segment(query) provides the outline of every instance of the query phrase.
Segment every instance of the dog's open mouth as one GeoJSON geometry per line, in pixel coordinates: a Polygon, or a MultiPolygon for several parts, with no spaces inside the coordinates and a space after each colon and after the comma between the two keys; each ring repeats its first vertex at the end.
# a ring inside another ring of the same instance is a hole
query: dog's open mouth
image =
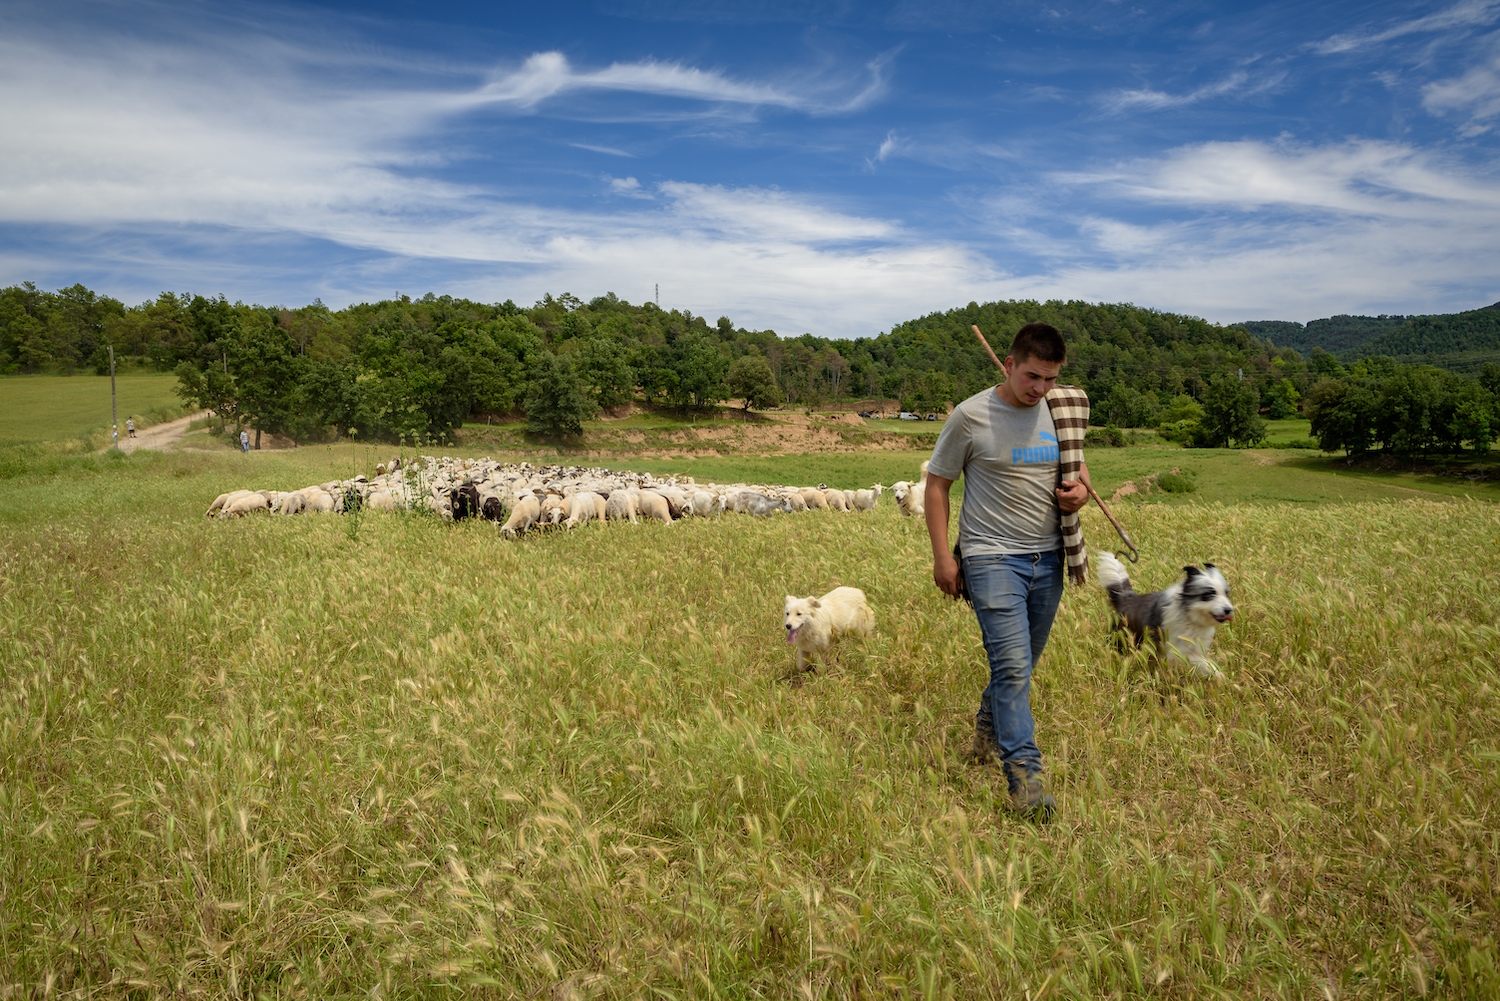
{"type": "Polygon", "coordinates": [[[787,635],[787,643],[794,643],[797,635],[800,630],[800,627],[793,629],[789,629],[787,635]]]}
{"type": "Polygon", "coordinates": [[[1212,616],[1218,623],[1226,623],[1232,621],[1233,615],[1231,613],[1220,615],[1216,614],[1212,616]]]}

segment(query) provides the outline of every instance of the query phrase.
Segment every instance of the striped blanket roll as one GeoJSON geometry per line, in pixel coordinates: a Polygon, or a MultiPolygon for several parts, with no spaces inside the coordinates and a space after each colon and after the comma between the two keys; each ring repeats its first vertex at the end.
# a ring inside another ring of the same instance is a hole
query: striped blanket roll
{"type": "MultiPolygon", "coordinates": [[[[1077,479],[1083,460],[1083,447],[1090,415],[1090,405],[1086,393],[1078,387],[1057,385],[1045,397],[1055,424],[1059,450],[1060,480],[1077,479]]],[[[1084,584],[1087,578],[1088,560],[1079,513],[1060,512],[1060,525],[1064,551],[1069,576],[1075,584],[1084,584]]]]}

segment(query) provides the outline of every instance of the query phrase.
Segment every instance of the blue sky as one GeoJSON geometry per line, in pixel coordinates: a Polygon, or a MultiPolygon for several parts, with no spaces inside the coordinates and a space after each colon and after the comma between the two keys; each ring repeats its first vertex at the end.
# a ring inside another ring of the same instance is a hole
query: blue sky
{"type": "Polygon", "coordinates": [[[359,3],[6,2],[0,24],[0,283],[85,284],[134,303],[168,288],[284,305],[345,303],[431,291],[529,304],[547,291],[648,300],[659,282],[662,304],[785,334],[872,335],[904,319],[974,300],[1020,297],[1126,301],[1225,321],[1472,309],[1500,298],[1500,1],[1323,4],[844,2],[359,3]]]}

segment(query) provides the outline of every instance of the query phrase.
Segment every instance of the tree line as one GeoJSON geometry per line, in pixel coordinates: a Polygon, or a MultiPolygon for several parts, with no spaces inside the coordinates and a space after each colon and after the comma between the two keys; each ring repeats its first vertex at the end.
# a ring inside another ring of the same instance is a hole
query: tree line
{"type": "Polygon", "coordinates": [[[319,301],[300,308],[269,307],[171,291],[132,307],[79,285],[49,293],[28,283],[0,290],[0,372],[106,370],[109,346],[123,365],[177,373],[184,398],[237,423],[307,441],[342,437],[444,439],[467,420],[522,417],[539,434],[574,434],[596,413],[638,400],[693,410],[736,399],[755,409],[783,405],[809,408],[870,398],[897,399],[906,411],[941,411],[996,382],[994,367],[969,330],[977,324],[1001,352],[1017,328],[1036,319],[1057,325],[1070,345],[1062,380],[1083,386],[1094,402],[1095,424],[1157,428],[1191,445],[1253,444],[1264,435],[1264,420],[1296,415],[1319,382],[1352,378],[1336,358],[1316,347],[1306,356],[1238,327],[1124,304],[1018,301],[975,303],[907,321],[878,336],[841,340],[746,328],[607,294],[586,302],[570,294],[547,296],[529,307],[425,294],[332,310],[319,301]]]}
{"type": "Polygon", "coordinates": [[[1384,356],[1362,359],[1314,384],[1304,405],[1313,433],[1323,451],[1345,450],[1350,456],[1376,451],[1400,455],[1456,454],[1466,449],[1484,455],[1500,430],[1500,365],[1488,361],[1476,380],[1427,365],[1404,365],[1384,356]]]}

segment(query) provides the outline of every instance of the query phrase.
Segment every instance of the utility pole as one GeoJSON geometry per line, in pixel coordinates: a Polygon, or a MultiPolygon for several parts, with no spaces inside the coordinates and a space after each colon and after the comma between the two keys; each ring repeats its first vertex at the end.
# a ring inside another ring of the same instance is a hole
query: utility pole
{"type": "Polygon", "coordinates": [[[110,360],[111,396],[113,448],[118,452],[118,435],[117,402],[115,376],[115,362],[113,346],[108,347],[110,360]]]}

